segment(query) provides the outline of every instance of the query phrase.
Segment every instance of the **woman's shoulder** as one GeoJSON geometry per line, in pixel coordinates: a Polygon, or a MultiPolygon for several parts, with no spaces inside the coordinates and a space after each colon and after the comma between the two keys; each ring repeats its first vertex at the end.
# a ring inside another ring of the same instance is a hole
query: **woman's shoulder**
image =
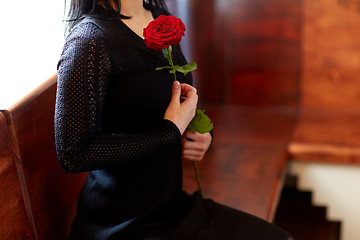
{"type": "Polygon", "coordinates": [[[98,37],[102,38],[107,36],[107,33],[105,29],[98,22],[95,18],[88,16],[86,16],[80,21],[76,24],[67,36],[67,39],[74,38],[74,37],[79,38],[98,38],[98,37]]]}
{"type": "Polygon", "coordinates": [[[69,49],[76,49],[79,51],[85,51],[90,48],[94,48],[99,49],[99,48],[106,49],[111,49],[110,39],[109,35],[104,27],[91,17],[85,17],[75,25],[69,34],[65,37],[65,43],[63,48],[63,52],[69,49]]]}
{"type": "Polygon", "coordinates": [[[71,32],[67,35],[62,51],[59,63],[63,60],[68,58],[69,56],[73,56],[77,54],[82,54],[86,52],[95,52],[94,54],[98,55],[106,52],[111,53],[110,48],[111,49],[108,38],[106,33],[99,25],[92,21],[86,18],[85,18],[75,25],[71,32]]]}

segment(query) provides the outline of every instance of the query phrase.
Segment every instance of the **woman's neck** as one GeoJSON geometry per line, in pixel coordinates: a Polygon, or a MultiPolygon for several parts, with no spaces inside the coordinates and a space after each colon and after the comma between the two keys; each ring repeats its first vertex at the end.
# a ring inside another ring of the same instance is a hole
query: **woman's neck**
{"type": "MultiPolygon", "coordinates": [[[[148,12],[143,6],[143,0],[119,0],[121,4],[121,11],[120,13],[125,16],[136,17],[141,17],[146,16],[148,12]]],[[[98,0],[98,3],[99,5],[104,7],[104,5],[103,0],[98,0]]],[[[112,1],[110,1],[111,6],[115,9],[115,7],[112,1]]]]}
{"type": "Polygon", "coordinates": [[[143,7],[143,0],[120,0],[121,2],[121,12],[120,12],[122,15],[132,17],[129,19],[122,19],[123,22],[135,33],[140,37],[143,38],[143,29],[154,19],[151,11],[148,10],[143,7]]]}
{"type": "MultiPolygon", "coordinates": [[[[121,9],[120,13],[124,16],[128,16],[131,18],[129,19],[122,19],[123,22],[135,33],[140,37],[143,38],[143,28],[144,28],[153,20],[154,20],[152,13],[152,12],[144,8],[143,4],[143,0],[119,0],[121,4],[121,9]]],[[[98,2],[99,5],[104,6],[103,2],[104,1],[100,0],[98,2]]],[[[114,8],[115,10],[115,6],[111,6],[114,8]]]]}
{"type": "Polygon", "coordinates": [[[143,0],[120,0],[121,2],[121,14],[125,16],[137,17],[141,17],[146,16],[148,12],[143,6],[143,0]]]}

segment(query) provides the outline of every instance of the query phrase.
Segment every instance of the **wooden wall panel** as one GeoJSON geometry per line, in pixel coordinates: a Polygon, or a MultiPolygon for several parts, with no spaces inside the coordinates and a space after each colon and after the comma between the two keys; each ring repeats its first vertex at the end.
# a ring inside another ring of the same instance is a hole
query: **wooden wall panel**
{"type": "Polygon", "coordinates": [[[262,107],[263,106],[296,106],[298,101],[298,89],[301,57],[300,44],[301,0],[288,1],[278,0],[267,1],[261,0],[244,1],[214,0],[213,4],[200,0],[192,0],[191,10],[192,22],[191,28],[193,51],[199,64],[199,69],[196,74],[199,85],[200,101],[206,104],[233,105],[262,107]]]}
{"type": "MultiPolygon", "coordinates": [[[[5,117],[1,111],[0,113],[0,207],[0,239],[5,240],[12,240],[35,239],[27,217],[27,214],[25,208],[25,204],[22,193],[21,185],[19,179],[16,162],[17,160],[14,151],[13,142],[8,129],[5,117]]],[[[20,165],[19,161],[17,165],[20,165]]]]}
{"type": "Polygon", "coordinates": [[[229,99],[230,104],[253,106],[296,106],[298,99],[298,85],[300,69],[300,33],[301,11],[301,1],[283,1],[279,0],[265,1],[258,0],[256,1],[235,1],[231,9],[231,28],[228,34],[231,34],[230,42],[226,44],[231,46],[231,54],[227,56],[230,57],[231,69],[229,99]]]}
{"type": "Polygon", "coordinates": [[[67,175],[62,169],[57,159],[55,150],[54,129],[54,112],[56,88],[56,76],[54,76],[22,101],[12,108],[10,112],[12,115],[13,123],[25,175],[38,236],[38,239],[42,240],[53,239],[66,239],[69,232],[76,209],[77,200],[81,187],[87,174],[67,175]]]}
{"type": "MultiPolygon", "coordinates": [[[[227,84],[225,80],[225,66],[224,43],[227,37],[226,32],[227,26],[224,21],[224,17],[218,13],[217,2],[216,0],[190,0],[190,15],[188,31],[191,36],[190,41],[190,48],[193,56],[198,65],[198,69],[194,73],[195,84],[198,89],[200,102],[204,104],[210,103],[215,104],[222,104],[225,102],[226,88],[227,84]]],[[[223,0],[223,4],[227,5],[230,1],[223,0]]]]}
{"type": "Polygon", "coordinates": [[[358,0],[304,0],[303,37],[303,73],[301,89],[302,95],[301,105],[305,108],[339,110],[359,110],[360,102],[360,29],[360,5],[358,0]]]}

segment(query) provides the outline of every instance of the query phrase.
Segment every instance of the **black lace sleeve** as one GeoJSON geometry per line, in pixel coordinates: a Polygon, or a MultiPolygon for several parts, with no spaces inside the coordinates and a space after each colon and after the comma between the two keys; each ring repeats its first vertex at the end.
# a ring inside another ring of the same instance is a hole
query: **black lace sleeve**
{"type": "Polygon", "coordinates": [[[111,73],[111,58],[109,46],[106,36],[102,30],[92,23],[83,23],[74,30],[67,39],[58,66],[58,77],[55,116],[55,133],[56,149],[59,160],[67,173],[74,173],[114,167],[129,164],[165,149],[169,146],[179,143],[181,136],[179,131],[175,124],[165,119],[157,128],[150,131],[134,134],[106,134],[102,132],[101,124],[106,92],[107,83],[111,73]]]}

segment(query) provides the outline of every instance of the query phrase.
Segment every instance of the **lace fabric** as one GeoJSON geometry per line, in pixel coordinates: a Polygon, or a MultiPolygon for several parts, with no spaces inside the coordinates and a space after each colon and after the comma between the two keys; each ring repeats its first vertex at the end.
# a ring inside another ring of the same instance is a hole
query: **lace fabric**
{"type": "Polygon", "coordinates": [[[68,37],[58,65],[58,76],[55,118],[55,138],[58,157],[65,171],[69,173],[75,173],[119,166],[132,163],[153,154],[179,142],[181,135],[176,125],[169,121],[165,120],[157,127],[145,132],[130,134],[111,134],[102,132],[102,118],[106,96],[108,82],[112,72],[111,49],[105,32],[93,23],[85,22],[76,27],[68,37]]]}

